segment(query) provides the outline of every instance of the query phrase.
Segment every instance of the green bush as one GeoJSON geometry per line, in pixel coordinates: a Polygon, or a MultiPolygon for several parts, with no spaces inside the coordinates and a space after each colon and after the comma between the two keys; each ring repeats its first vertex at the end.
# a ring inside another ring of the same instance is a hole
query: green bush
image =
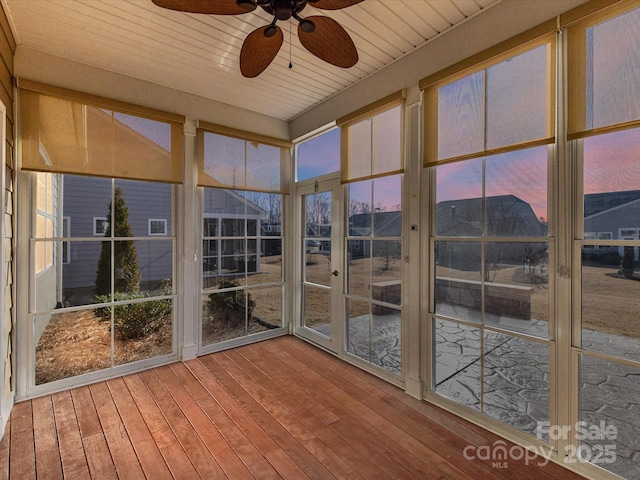
{"type": "MultiPolygon", "coordinates": [[[[159,329],[171,314],[172,310],[172,302],[168,299],[159,299],[99,308],[96,312],[100,319],[110,321],[112,309],[114,313],[114,328],[117,335],[124,340],[142,338],[159,329]]],[[[113,301],[125,301],[158,296],[152,292],[143,293],[116,293],[113,301]]],[[[110,302],[109,295],[97,295],[94,300],[98,303],[110,302]]]]}
{"type": "Polygon", "coordinates": [[[621,256],[617,252],[613,251],[609,251],[602,254],[599,258],[600,263],[604,265],[614,265],[612,266],[620,265],[621,260],[621,256]]]}
{"type": "Polygon", "coordinates": [[[622,259],[621,270],[622,274],[627,278],[633,278],[634,262],[634,248],[626,248],[622,259]]]}
{"type": "MultiPolygon", "coordinates": [[[[209,295],[209,309],[212,313],[220,315],[224,322],[234,325],[238,325],[245,322],[245,318],[249,321],[252,317],[255,301],[251,299],[251,295],[241,290],[234,290],[223,292],[214,292],[209,295]]],[[[239,286],[236,282],[227,280],[223,280],[219,285],[220,290],[239,286]]]]}

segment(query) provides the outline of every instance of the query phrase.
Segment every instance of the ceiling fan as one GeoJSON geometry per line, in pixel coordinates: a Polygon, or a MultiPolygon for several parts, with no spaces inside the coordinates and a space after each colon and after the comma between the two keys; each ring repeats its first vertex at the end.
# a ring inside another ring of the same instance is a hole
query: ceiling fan
{"type": "Polygon", "coordinates": [[[358,55],[355,45],[346,30],[337,22],[330,17],[315,15],[304,18],[299,15],[308,4],[320,9],[329,10],[337,10],[359,3],[365,0],[152,0],[154,4],[164,8],[185,12],[221,15],[237,15],[250,12],[260,7],[273,17],[272,22],[253,31],[245,38],[240,55],[240,69],[243,76],[250,78],[258,76],[266,69],[276,56],[283,42],[284,36],[280,27],[275,23],[279,20],[283,22],[292,18],[298,21],[298,36],[303,46],[317,57],[333,65],[348,68],[358,63],[358,55]]]}

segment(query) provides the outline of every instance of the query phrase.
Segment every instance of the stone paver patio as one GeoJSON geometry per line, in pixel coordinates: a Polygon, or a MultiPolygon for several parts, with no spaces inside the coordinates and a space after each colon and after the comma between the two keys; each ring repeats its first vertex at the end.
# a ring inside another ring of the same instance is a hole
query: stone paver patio
{"type": "MultiPolygon", "coordinates": [[[[435,380],[437,392],[477,410],[483,409],[484,413],[519,430],[537,436],[539,422],[549,422],[549,347],[544,343],[486,330],[483,341],[484,357],[480,355],[480,329],[438,319],[436,325],[434,352],[436,359],[435,380]]],[[[616,462],[599,465],[627,479],[640,479],[640,369],[585,356],[581,365],[582,420],[588,425],[599,426],[602,422],[617,429],[617,438],[603,441],[615,446],[616,462]]],[[[356,317],[349,320],[347,340],[347,351],[396,375],[401,375],[401,332],[400,315],[390,314],[356,317]]],[[[623,358],[640,360],[640,344],[638,340],[585,329],[583,336],[583,347],[593,351],[614,353],[623,358]]],[[[488,324],[541,338],[547,338],[548,322],[507,319],[503,317],[493,316],[486,319],[488,324]]],[[[585,440],[584,445],[596,456],[601,442],[585,440]]],[[[546,430],[541,437],[545,441],[549,440],[546,430]]]]}

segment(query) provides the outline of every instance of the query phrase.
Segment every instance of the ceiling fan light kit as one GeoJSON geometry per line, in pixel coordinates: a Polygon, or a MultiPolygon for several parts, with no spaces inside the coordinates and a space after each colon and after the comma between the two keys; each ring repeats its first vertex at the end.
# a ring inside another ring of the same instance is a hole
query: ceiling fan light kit
{"type": "Polygon", "coordinates": [[[240,69],[243,76],[250,78],[260,75],[270,64],[277,54],[284,40],[284,35],[275,22],[288,20],[293,17],[298,23],[298,36],[301,43],[312,54],[330,64],[344,68],[352,67],[358,60],[358,53],[353,41],[345,29],[337,22],[330,17],[317,15],[304,18],[299,15],[308,4],[322,10],[338,10],[359,3],[365,0],[152,0],[157,6],[182,12],[219,15],[238,15],[250,12],[260,7],[274,18],[269,25],[260,27],[249,34],[243,43],[240,55],[240,69]]]}

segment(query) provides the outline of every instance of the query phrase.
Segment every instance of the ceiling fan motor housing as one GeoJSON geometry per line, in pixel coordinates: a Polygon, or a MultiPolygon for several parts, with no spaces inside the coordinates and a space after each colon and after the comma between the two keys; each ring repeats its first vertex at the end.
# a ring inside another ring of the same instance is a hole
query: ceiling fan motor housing
{"type": "Polygon", "coordinates": [[[275,16],[276,19],[282,21],[287,20],[304,9],[307,4],[307,0],[269,0],[271,1],[265,4],[258,3],[262,8],[270,14],[275,16]]]}

